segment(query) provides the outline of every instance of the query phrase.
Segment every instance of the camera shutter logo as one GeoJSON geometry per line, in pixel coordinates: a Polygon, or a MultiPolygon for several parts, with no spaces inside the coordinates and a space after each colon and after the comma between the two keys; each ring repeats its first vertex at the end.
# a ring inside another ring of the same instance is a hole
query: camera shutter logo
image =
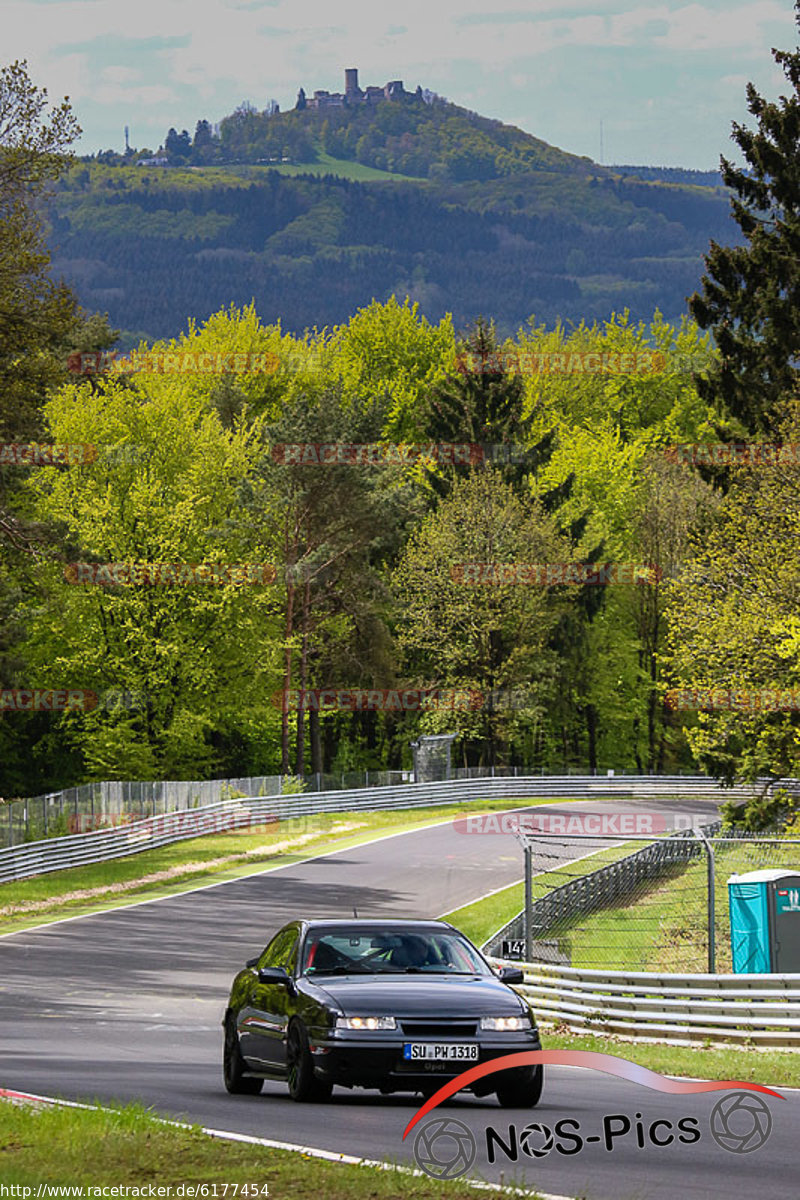
{"type": "Polygon", "coordinates": [[[520,1145],[524,1153],[533,1158],[542,1158],[548,1155],[554,1144],[554,1137],[552,1129],[547,1125],[540,1123],[531,1123],[524,1128],[520,1136],[520,1145]]]}
{"type": "Polygon", "coordinates": [[[772,1126],[772,1118],[766,1103],[757,1095],[747,1092],[735,1092],[727,1095],[717,1102],[710,1115],[710,1126],[712,1137],[719,1146],[733,1153],[744,1154],[760,1149],[769,1138],[772,1126]]]}
{"type": "Polygon", "coordinates": [[[475,1139],[469,1128],[459,1121],[449,1118],[439,1118],[428,1122],[420,1128],[414,1142],[413,1153],[417,1165],[425,1172],[434,1178],[444,1180],[457,1178],[465,1173],[474,1163],[477,1148],[475,1139]]]}

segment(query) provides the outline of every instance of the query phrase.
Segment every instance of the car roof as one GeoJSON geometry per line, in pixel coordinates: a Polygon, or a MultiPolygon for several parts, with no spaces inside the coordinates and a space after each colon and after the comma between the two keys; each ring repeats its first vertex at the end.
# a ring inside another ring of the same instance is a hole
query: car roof
{"type": "Polygon", "coordinates": [[[348,928],[373,928],[377,927],[401,930],[452,930],[453,928],[448,922],[432,919],[370,918],[350,918],[344,917],[337,919],[332,918],[307,920],[303,923],[309,928],[318,929],[347,927],[348,928]]]}

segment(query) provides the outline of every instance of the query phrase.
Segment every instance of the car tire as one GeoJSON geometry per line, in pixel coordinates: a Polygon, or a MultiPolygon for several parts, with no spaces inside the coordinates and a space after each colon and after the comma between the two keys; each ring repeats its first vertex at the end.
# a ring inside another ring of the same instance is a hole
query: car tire
{"type": "Polygon", "coordinates": [[[223,1055],[223,1077],[226,1090],[232,1094],[258,1095],[261,1091],[263,1086],[263,1079],[245,1077],[246,1065],[241,1053],[236,1025],[236,1020],[233,1014],[228,1013],[225,1020],[225,1033],[223,1055]]]}
{"type": "Polygon", "coordinates": [[[329,1100],[333,1086],[316,1078],[307,1035],[302,1025],[296,1021],[289,1026],[287,1037],[287,1079],[290,1097],[296,1102],[319,1102],[329,1100]]]}
{"type": "Polygon", "coordinates": [[[506,1072],[517,1077],[496,1088],[497,1099],[502,1108],[533,1108],[539,1103],[543,1088],[543,1068],[540,1064],[532,1067],[506,1072]]]}

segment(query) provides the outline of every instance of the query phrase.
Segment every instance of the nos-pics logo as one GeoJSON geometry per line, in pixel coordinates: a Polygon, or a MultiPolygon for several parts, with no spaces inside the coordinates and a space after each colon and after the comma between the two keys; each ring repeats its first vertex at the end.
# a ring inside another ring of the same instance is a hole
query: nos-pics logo
{"type": "MultiPolygon", "coordinates": [[[[480,1078],[507,1068],[551,1063],[588,1067],[641,1083],[655,1090],[677,1095],[722,1090],[728,1093],[716,1102],[709,1116],[709,1130],[716,1145],[734,1154],[749,1154],[763,1147],[771,1134],[772,1120],[769,1108],[758,1092],[784,1099],[772,1089],[742,1081],[675,1081],[618,1057],[587,1051],[525,1051],[473,1067],[444,1085],[420,1109],[407,1126],[404,1138],[432,1108],[480,1078]]],[[[517,1163],[521,1153],[534,1161],[555,1154],[572,1157],[594,1142],[610,1153],[620,1144],[638,1148],[694,1145],[702,1139],[699,1118],[688,1116],[644,1120],[638,1111],[633,1119],[620,1113],[603,1116],[600,1129],[582,1130],[579,1121],[570,1118],[557,1121],[553,1126],[535,1121],[519,1129],[513,1123],[501,1132],[489,1125],[484,1131],[487,1161],[492,1164],[500,1158],[517,1163]]],[[[438,1116],[419,1126],[412,1146],[416,1165],[433,1178],[447,1180],[462,1176],[471,1168],[477,1156],[478,1142],[470,1127],[455,1118],[438,1116]]]]}

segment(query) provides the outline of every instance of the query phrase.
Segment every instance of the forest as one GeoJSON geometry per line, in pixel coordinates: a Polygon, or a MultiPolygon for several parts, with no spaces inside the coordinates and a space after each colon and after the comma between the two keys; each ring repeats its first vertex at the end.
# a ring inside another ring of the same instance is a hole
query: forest
{"type": "Polygon", "coordinates": [[[482,313],[491,314],[502,336],[513,335],[533,314],[538,322],[597,320],[627,309],[634,320],[648,320],[657,308],[670,321],[680,321],[687,295],[696,287],[709,239],[734,241],[740,234],[730,217],[728,193],[718,173],[602,166],[554,147],[518,128],[473,113],[438,97],[409,94],[367,106],[260,112],[247,103],[220,121],[217,134],[206,119],[198,120],[194,133],[167,131],[158,167],[149,149],[88,155],[59,178],[43,208],[54,271],[79,291],[85,306],[107,312],[127,348],[141,338],[176,337],[190,316],[203,321],[224,306],[255,304],[262,319],[294,333],[343,323],[368,301],[408,296],[430,321],[450,314],[459,329],[482,313]]]}
{"type": "Polygon", "coordinates": [[[688,295],[697,285],[708,240],[736,241],[739,232],[730,217],[726,189],[548,170],[488,181],[436,182],[357,181],[332,174],[287,176],[266,167],[153,168],[86,163],[61,176],[47,206],[46,223],[53,273],[77,289],[85,306],[108,314],[126,349],[145,338],[178,336],[190,315],[202,321],[232,302],[241,307],[254,301],[262,319],[301,336],[307,328],[341,325],[372,299],[408,296],[430,321],[450,314],[459,329],[482,313],[491,314],[503,336],[512,335],[534,315],[537,322],[600,320],[627,309],[635,320],[649,320],[655,310],[678,323],[688,295]]]}
{"type": "MultiPolygon", "coordinates": [[[[503,177],[392,183],[212,166],[161,169],[70,161],[65,152],[76,132],[67,101],[37,127],[44,101],[18,63],[0,73],[0,95],[35,132],[0,156],[0,305],[5,335],[0,366],[0,793],[10,798],[94,779],[171,779],[407,768],[420,733],[458,734],[457,762],[546,772],[701,769],[726,781],[796,770],[799,665],[796,458],[773,449],[800,443],[798,360],[796,152],[791,149],[800,97],[767,107],[754,90],[748,102],[759,127],[735,132],[746,167],[721,162],[722,188],[598,173],[581,160],[503,177]],[[675,316],[652,302],[652,274],[671,270],[675,316]],[[623,258],[628,271],[617,308],[586,279],[610,281],[623,258]],[[71,263],[79,292],[59,280],[59,263],[71,263]],[[243,295],[231,297],[231,270],[242,280],[243,295]],[[627,302],[638,271],[638,303],[627,302]]],[[[783,68],[800,79],[800,50],[783,68]]]]}

